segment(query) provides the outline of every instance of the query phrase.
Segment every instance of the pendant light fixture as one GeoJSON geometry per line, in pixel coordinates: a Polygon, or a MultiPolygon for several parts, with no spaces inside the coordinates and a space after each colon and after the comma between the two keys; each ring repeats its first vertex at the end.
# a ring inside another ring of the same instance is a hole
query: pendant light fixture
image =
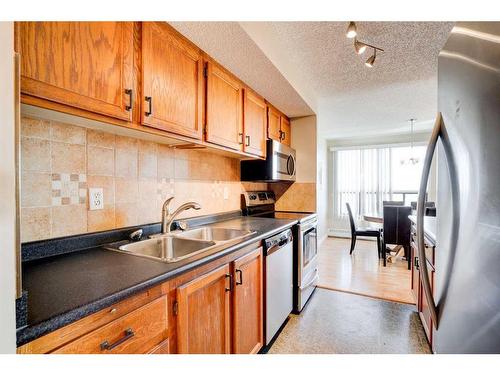
{"type": "Polygon", "coordinates": [[[413,137],[414,121],[416,121],[415,117],[408,120],[410,123],[410,155],[408,158],[404,158],[400,160],[401,165],[415,165],[419,163],[419,158],[414,156],[413,149],[413,137]]]}
{"type": "Polygon", "coordinates": [[[351,21],[348,26],[346,33],[346,37],[351,39],[356,37],[357,35],[356,23],[351,21]]]}
{"type": "Polygon", "coordinates": [[[354,46],[355,52],[359,55],[363,54],[367,48],[373,48],[373,55],[368,58],[365,63],[365,66],[371,68],[373,67],[377,56],[377,51],[384,52],[384,50],[380,48],[370,44],[358,40],[357,35],[357,28],[355,22],[350,21],[346,33],[346,37],[351,39],[354,38],[354,46]]]}

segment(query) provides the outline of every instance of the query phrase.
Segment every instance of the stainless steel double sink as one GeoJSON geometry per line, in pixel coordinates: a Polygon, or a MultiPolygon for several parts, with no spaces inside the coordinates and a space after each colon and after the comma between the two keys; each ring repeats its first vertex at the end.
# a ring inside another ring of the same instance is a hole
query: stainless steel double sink
{"type": "Polygon", "coordinates": [[[255,233],[255,231],[235,229],[211,227],[206,226],[189,230],[156,235],[149,239],[141,241],[128,243],[116,246],[104,246],[108,249],[132,255],[155,259],[168,263],[174,263],[212,249],[218,246],[224,245],[233,242],[235,243],[244,238],[255,233]]]}

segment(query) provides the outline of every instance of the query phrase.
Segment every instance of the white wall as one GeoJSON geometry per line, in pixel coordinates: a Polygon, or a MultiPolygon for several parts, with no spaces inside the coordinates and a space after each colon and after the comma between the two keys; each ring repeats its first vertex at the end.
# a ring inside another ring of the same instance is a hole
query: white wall
{"type": "Polygon", "coordinates": [[[0,303],[0,353],[14,353],[16,348],[15,341],[15,189],[14,112],[13,65],[13,22],[0,22],[0,135],[0,182],[0,303]]]}
{"type": "Polygon", "coordinates": [[[306,183],[316,182],[316,171],[317,167],[316,158],[316,135],[317,131],[316,122],[316,116],[307,116],[305,117],[295,118],[291,119],[291,136],[292,142],[291,146],[296,150],[297,165],[296,182],[308,182],[306,183]]]}
{"type": "Polygon", "coordinates": [[[318,216],[318,239],[319,245],[327,236],[329,224],[328,223],[328,182],[328,176],[327,172],[328,168],[328,148],[326,139],[318,137],[317,144],[317,174],[316,197],[316,209],[318,216]]]}

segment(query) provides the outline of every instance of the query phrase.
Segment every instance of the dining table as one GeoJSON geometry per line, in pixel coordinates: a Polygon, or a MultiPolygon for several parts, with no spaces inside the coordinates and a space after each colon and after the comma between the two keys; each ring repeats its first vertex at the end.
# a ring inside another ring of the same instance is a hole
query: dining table
{"type": "MultiPolygon", "coordinates": [[[[385,248],[389,250],[389,254],[387,257],[387,261],[391,263],[395,260],[396,257],[400,255],[400,253],[405,250],[404,249],[402,245],[396,245],[393,250],[388,247],[385,248]],[[395,252],[394,256],[390,253],[395,252]]],[[[363,220],[369,222],[380,224],[383,224],[384,220],[383,221],[383,216],[378,215],[380,214],[366,213],[368,214],[363,214],[363,220]]]]}

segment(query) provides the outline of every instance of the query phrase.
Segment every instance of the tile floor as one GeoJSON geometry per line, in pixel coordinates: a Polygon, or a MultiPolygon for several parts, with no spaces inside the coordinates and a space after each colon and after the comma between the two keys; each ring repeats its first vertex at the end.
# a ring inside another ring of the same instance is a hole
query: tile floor
{"type": "Polygon", "coordinates": [[[414,306],[406,304],[401,304],[353,294],[317,288],[311,299],[300,315],[291,315],[290,319],[270,349],[268,354],[336,354],[359,353],[367,354],[388,353],[430,353],[430,349],[426,339],[424,331],[414,306]]]}

